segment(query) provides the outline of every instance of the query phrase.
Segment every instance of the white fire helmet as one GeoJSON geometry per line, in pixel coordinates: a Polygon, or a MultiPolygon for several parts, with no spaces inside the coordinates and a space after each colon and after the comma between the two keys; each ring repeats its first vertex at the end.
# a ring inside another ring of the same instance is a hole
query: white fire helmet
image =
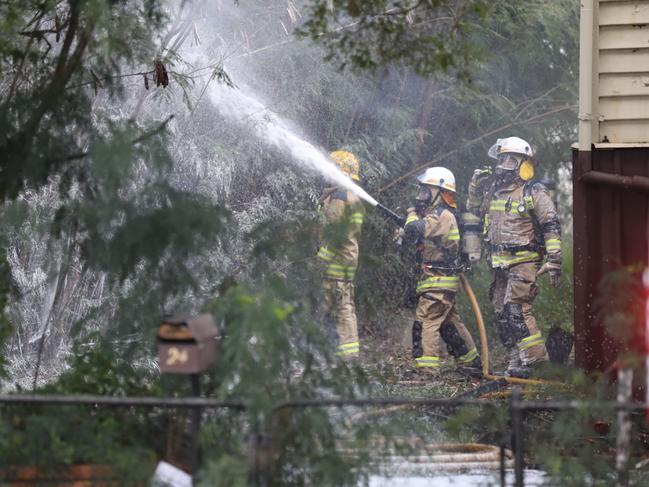
{"type": "Polygon", "coordinates": [[[426,169],[427,170],[416,178],[422,184],[434,186],[450,191],[454,193],[456,192],[455,178],[452,172],[448,169],[444,167],[434,167],[426,169]]]}
{"type": "Polygon", "coordinates": [[[488,156],[494,159],[499,159],[499,156],[503,154],[510,153],[520,154],[528,158],[532,158],[534,154],[530,145],[524,140],[518,137],[507,137],[509,138],[498,139],[496,143],[488,150],[488,156]]]}

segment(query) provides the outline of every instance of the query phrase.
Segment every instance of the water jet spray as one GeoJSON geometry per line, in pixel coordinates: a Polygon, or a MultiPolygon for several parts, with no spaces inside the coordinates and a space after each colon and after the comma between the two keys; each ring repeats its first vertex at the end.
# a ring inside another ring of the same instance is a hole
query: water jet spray
{"type": "Polygon", "coordinates": [[[327,155],[310,143],[296,135],[290,128],[290,124],[271,111],[261,102],[251,94],[219,84],[212,84],[209,88],[209,99],[221,113],[242,123],[251,123],[253,131],[261,139],[289,154],[294,161],[299,162],[316,170],[330,181],[352,192],[360,198],[378,209],[384,217],[400,226],[405,225],[405,219],[381,204],[361,187],[357,185],[332,162],[327,155]]]}

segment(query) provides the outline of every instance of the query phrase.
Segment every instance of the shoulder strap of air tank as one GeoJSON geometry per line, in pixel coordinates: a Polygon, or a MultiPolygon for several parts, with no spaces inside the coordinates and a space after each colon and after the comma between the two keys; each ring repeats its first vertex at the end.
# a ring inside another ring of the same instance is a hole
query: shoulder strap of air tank
{"type": "Polygon", "coordinates": [[[528,213],[536,220],[536,216],[534,210],[534,201],[532,191],[533,186],[537,184],[542,184],[532,180],[525,183],[523,190],[523,199],[525,207],[528,213]]]}
{"type": "Polygon", "coordinates": [[[454,208],[448,205],[445,205],[445,209],[449,211],[453,216],[455,220],[459,233],[462,234],[462,226],[460,223],[460,217],[457,208],[454,208]]]}
{"type": "Polygon", "coordinates": [[[435,207],[434,207],[432,212],[436,217],[440,216],[445,209],[447,209],[446,205],[444,204],[439,204],[435,207]]]}
{"type": "Polygon", "coordinates": [[[337,189],[332,193],[331,198],[334,199],[343,201],[347,201],[348,199],[348,194],[346,189],[340,188],[341,189],[337,189]]]}
{"type": "Polygon", "coordinates": [[[533,180],[525,183],[523,193],[524,202],[526,209],[532,220],[533,226],[534,224],[535,237],[538,243],[542,246],[541,250],[545,247],[543,234],[534,208],[534,203],[532,194],[532,190],[535,185],[538,185],[544,188],[545,186],[538,181],[533,180]]]}

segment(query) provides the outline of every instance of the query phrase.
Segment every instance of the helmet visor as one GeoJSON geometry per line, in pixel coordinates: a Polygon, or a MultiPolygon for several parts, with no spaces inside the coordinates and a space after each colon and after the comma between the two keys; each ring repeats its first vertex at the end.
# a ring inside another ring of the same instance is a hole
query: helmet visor
{"type": "Polygon", "coordinates": [[[490,147],[487,153],[489,157],[494,159],[498,159],[499,151],[502,146],[503,140],[505,139],[497,139],[496,143],[490,147]]]}
{"type": "Polygon", "coordinates": [[[498,156],[498,163],[496,167],[503,170],[512,171],[517,170],[523,158],[523,156],[519,154],[511,153],[505,153],[498,156]]]}
{"type": "Polygon", "coordinates": [[[431,187],[424,184],[420,184],[418,193],[416,197],[416,201],[426,203],[430,202],[432,198],[431,187]]]}

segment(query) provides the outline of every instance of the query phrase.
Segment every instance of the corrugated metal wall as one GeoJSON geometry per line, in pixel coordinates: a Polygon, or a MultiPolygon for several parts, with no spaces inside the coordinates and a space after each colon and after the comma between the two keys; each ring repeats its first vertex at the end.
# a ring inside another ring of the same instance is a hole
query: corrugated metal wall
{"type": "Polygon", "coordinates": [[[647,262],[649,196],[649,0],[581,0],[580,65],[580,118],[579,150],[573,150],[573,202],[575,294],[575,323],[577,364],[589,370],[605,370],[617,357],[615,345],[596,318],[594,308],[599,283],[605,275],[621,266],[647,262]]]}
{"type": "Polygon", "coordinates": [[[649,148],[639,148],[629,149],[595,149],[591,152],[574,150],[573,154],[574,222],[574,274],[576,358],[578,365],[590,371],[604,370],[615,360],[617,353],[614,344],[596,318],[594,304],[598,297],[597,288],[602,278],[609,272],[623,266],[647,262],[647,223],[649,215],[649,192],[645,189],[629,186],[586,182],[588,175],[597,172],[615,175],[649,177],[649,148]]]}

